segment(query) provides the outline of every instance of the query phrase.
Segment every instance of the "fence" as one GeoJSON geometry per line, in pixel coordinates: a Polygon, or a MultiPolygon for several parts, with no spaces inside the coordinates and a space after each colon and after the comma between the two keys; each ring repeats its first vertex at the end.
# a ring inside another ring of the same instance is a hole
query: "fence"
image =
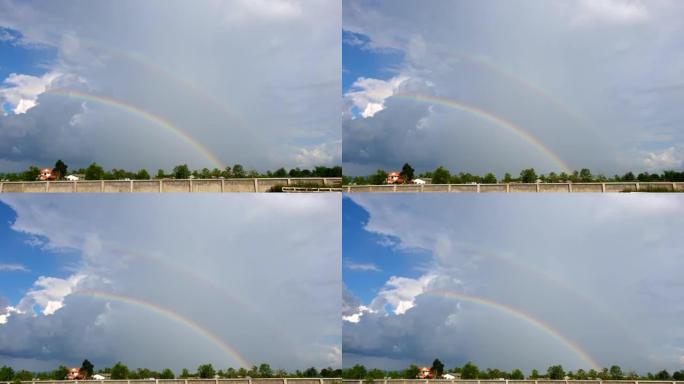
{"type": "MultiPolygon", "coordinates": [[[[152,379],[130,380],[55,380],[33,381],[21,381],[22,384],[118,384],[341,384],[343,380],[335,378],[239,378],[237,379],[152,379]]],[[[0,384],[13,384],[16,382],[0,382],[0,384]]]]}
{"type": "Polygon", "coordinates": [[[365,192],[473,192],[477,193],[492,192],[501,192],[505,193],[522,192],[595,192],[603,193],[610,192],[684,192],[684,182],[609,182],[605,183],[517,183],[495,184],[421,184],[361,185],[349,185],[342,187],[346,193],[365,192]]]}
{"type": "Polygon", "coordinates": [[[663,381],[641,380],[551,380],[547,379],[529,380],[512,380],[504,379],[482,380],[467,380],[457,379],[453,380],[439,379],[388,379],[366,380],[352,380],[344,379],[341,384],[684,384],[684,381],[663,381]]]}
{"type": "Polygon", "coordinates": [[[325,187],[341,187],[342,179],[334,177],[329,178],[323,177],[309,177],[305,178],[251,178],[229,179],[175,179],[141,180],[53,181],[7,182],[0,182],[0,193],[22,192],[65,193],[84,192],[88,193],[115,192],[209,192],[268,192],[272,187],[281,186],[292,186],[318,184],[325,187]]]}

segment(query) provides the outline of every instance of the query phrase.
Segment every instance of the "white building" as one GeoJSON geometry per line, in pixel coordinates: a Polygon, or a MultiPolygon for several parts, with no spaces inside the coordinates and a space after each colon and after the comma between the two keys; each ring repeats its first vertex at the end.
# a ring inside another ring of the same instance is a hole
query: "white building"
{"type": "Polygon", "coordinates": [[[71,181],[78,181],[79,179],[79,177],[74,175],[67,175],[65,178],[66,180],[71,181]]]}

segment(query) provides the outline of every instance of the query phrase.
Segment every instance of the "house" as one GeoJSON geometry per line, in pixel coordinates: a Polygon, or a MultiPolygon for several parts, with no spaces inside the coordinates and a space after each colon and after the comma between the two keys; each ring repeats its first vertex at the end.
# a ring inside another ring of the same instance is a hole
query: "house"
{"type": "Polygon", "coordinates": [[[68,181],[78,181],[80,178],[78,176],[71,174],[73,175],[68,175],[64,178],[68,181]]]}
{"type": "Polygon", "coordinates": [[[85,374],[86,373],[81,373],[80,368],[69,368],[69,371],[67,375],[67,380],[82,380],[86,379],[85,374]]]}
{"type": "Polygon", "coordinates": [[[403,184],[404,180],[400,173],[395,171],[391,171],[388,175],[385,181],[386,184],[403,184]]]}
{"type": "Polygon", "coordinates": [[[458,373],[444,373],[441,378],[443,379],[450,380],[459,380],[461,377],[462,376],[458,373]]]}
{"type": "Polygon", "coordinates": [[[92,377],[92,379],[97,380],[106,380],[106,377],[104,375],[97,373],[99,374],[94,374],[92,377]]]}
{"type": "Polygon", "coordinates": [[[430,367],[420,367],[419,370],[419,372],[417,376],[418,379],[433,379],[434,377],[430,367]]]}
{"type": "Polygon", "coordinates": [[[425,180],[421,179],[416,179],[412,180],[413,185],[414,184],[423,185],[427,183],[425,180]]]}
{"type": "Polygon", "coordinates": [[[38,177],[39,182],[40,181],[45,181],[56,180],[56,176],[51,168],[44,168],[40,170],[38,177]]]}

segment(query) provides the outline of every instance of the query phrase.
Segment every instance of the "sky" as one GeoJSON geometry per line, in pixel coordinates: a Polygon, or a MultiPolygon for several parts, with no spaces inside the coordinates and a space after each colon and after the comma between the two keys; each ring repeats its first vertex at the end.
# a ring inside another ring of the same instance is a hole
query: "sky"
{"type": "Polygon", "coordinates": [[[343,0],[343,78],[343,164],[346,175],[372,174],[376,169],[397,170],[407,161],[420,172],[444,166],[455,172],[515,174],[530,166],[545,173],[587,168],[610,176],[631,171],[657,172],[684,167],[684,113],[680,107],[684,101],[684,6],[677,0],[579,0],[575,1],[499,0],[475,1],[343,0]]]}
{"type": "Polygon", "coordinates": [[[460,367],[470,360],[481,368],[521,369],[528,374],[535,368],[544,373],[550,365],[561,364],[567,370],[588,369],[619,364],[624,372],[675,371],[684,368],[684,316],[682,276],[684,265],[681,229],[684,225],[684,201],[680,196],[623,194],[613,195],[503,195],[499,194],[450,196],[442,194],[354,194],[343,198],[343,329],[342,334],[343,366],[348,367],[358,363],[382,369],[406,369],[410,364],[429,365],[438,357],[447,368],[460,367]]]}
{"type": "Polygon", "coordinates": [[[60,158],[74,169],[96,162],[108,168],[164,170],[183,163],[197,169],[219,167],[240,163],[249,170],[340,165],[341,161],[340,104],[341,38],[341,6],[339,2],[303,0],[203,0],[200,4],[180,0],[124,1],[113,3],[83,0],[30,1],[0,0],[0,172],[24,170],[30,165],[51,166],[60,158]]]}
{"type": "Polygon", "coordinates": [[[211,363],[217,370],[267,362],[274,368],[290,370],[341,366],[341,258],[340,197],[333,194],[290,196],[258,195],[188,195],[128,196],[121,195],[3,196],[0,200],[0,364],[33,371],[52,370],[60,365],[79,366],[87,357],[98,370],[122,361],[132,368],[141,367],[160,370],[168,367],[179,373],[182,368],[196,369],[200,364],[211,363]]]}

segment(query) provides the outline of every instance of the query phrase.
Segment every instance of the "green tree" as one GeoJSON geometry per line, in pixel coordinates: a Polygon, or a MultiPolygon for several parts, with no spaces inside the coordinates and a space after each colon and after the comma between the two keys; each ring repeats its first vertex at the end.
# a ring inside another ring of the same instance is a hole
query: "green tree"
{"type": "Polygon", "coordinates": [[[273,372],[269,364],[265,363],[261,363],[258,370],[259,376],[259,377],[268,378],[273,376],[273,372]]]}
{"type": "Polygon", "coordinates": [[[540,377],[539,373],[537,369],[533,369],[530,374],[529,378],[532,379],[536,379],[540,377]]]}
{"type": "Polygon", "coordinates": [[[147,170],[145,169],[141,169],[136,173],[135,178],[135,179],[142,180],[149,180],[150,178],[150,176],[147,170]]]}
{"type": "Polygon", "coordinates": [[[377,185],[384,184],[387,178],[387,174],[384,170],[378,169],[375,174],[370,176],[369,178],[370,184],[375,185],[377,185]]]}
{"type": "Polygon", "coordinates": [[[57,174],[57,178],[59,179],[63,179],[67,174],[67,166],[60,158],[55,164],[55,168],[54,166],[53,171],[57,174]]]}
{"type": "Polygon", "coordinates": [[[98,164],[94,162],[88,166],[85,171],[85,176],[86,180],[100,180],[104,179],[105,172],[102,166],[98,165],[98,164]]]}
{"type": "Polygon", "coordinates": [[[303,372],[303,376],[306,377],[316,377],[318,376],[318,372],[315,367],[310,367],[303,372]]]}
{"type": "Polygon", "coordinates": [[[418,366],[414,364],[411,364],[409,368],[404,371],[403,378],[408,379],[413,379],[417,378],[418,374],[419,374],[420,370],[418,366]]]}
{"type": "Polygon", "coordinates": [[[504,183],[511,183],[513,180],[511,174],[507,172],[504,176],[504,183]]]}
{"type": "Polygon", "coordinates": [[[273,174],[274,177],[278,177],[279,178],[283,177],[287,177],[288,175],[287,171],[283,168],[278,168],[273,174]]]}
{"type": "Polygon", "coordinates": [[[535,183],[537,179],[537,176],[534,169],[532,168],[528,168],[530,169],[525,169],[521,171],[520,176],[522,182],[525,183],[535,183]]]}
{"type": "Polygon", "coordinates": [[[22,381],[32,381],[34,377],[33,373],[26,370],[21,370],[17,372],[16,372],[13,380],[21,382],[22,381]]]}
{"type": "Polygon", "coordinates": [[[51,375],[53,380],[65,380],[68,374],[69,370],[66,366],[62,365],[60,365],[57,369],[53,371],[51,375]]]}
{"type": "Polygon", "coordinates": [[[511,373],[510,375],[510,379],[515,380],[522,380],[524,379],[524,375],[522,371],[519,369],[514,369],[511,373]]]}
{"type": "Polygon", "coordinates": [[[116,380],[128,379],[129,377],[129,370],[127,366],[120,362],[118,362],[112,367],[111,372],[111,379],[116,380]]]}
{"type": "Polygon", "coordinates": [[[592,175],[590,170],[586,168],[584,168],[580,170],[579,175],[579,180],[583,182],[590,182],[593,180],[592,175]]]}
{"type": "Polygon", "coordinates": [[[443,167],[444,166],[439,166],[432,174],[432,183],[435,184],[447,184],[450,182],[451,176],[450,171],[443,167]]]}
{"type": "Polygon", "coordinates": [[[216,374],[212,364],[203,364],[198,367],[197,372],[198,376],[205,379],[208,378],[214,378],[215,374],[216,374]]]}
{"type": "Polygon", "coordinates": [[[435,359],[432,364],[431,371],[433,374],[435,378],[440,378],[442,375],[444,371],[444,365],[439,359],[435,359]]]}
{"type": "Polygon", "coordinates": [[[479,369],[476,365],[471,362],[468,362],[462,367],[461,372],[461,378],[464,379],[477,379],[479,376],[479,369]]]}
{"type": "Polygon", "coordinates": [[[655,379],[658,380],[670,380],[671,378],[671,376],[667,370],[663,370],[655,374],[655,379]]]}
{"type": "Polygon", "coordinates": [[[82,363],[80,370],[84,375],[86,378],[90,378],[93,374],[94,370],[94,366],[93,365],[89,360],[85,359],[82,363]]]}
{"type": "Polygon", "coordinates": [[[175,375],[171,369],[167,368],[163,370],[159,376],[160,379],[175,379],[175,375]]]}
{"type": "Polygon", "coordinates": [[[180,378],[187,378],[191,376],[187,368],[183,368],[181,372],[180,378]]]}
{"type": "Polygon", "coordinates": [[[405,163],[402,168],[400,175],[404,180],[405,184],[411,182],[414,178],[414,174],[415,170],[407,163],[405,163]]]}
{"type": "Polygon", "coordinates": [[[609,368],[610,377],[611,379],[616,380],[622,380],[624,375],[621,369],[618,365],[614,365],[609,368]]]}
{"type": "Polygon", "coordinates": [[[565,371],[563,369],[561,365],[553,365],[555,366],[550,366],[547,370],[547,375],[549,379],[555,380],[559,380],[563,379],[565,375],[565,371]]]}
{"type": "Polygon", "coordinates": [[[11,367],[7,366],[4,366],[0,367],[0,381],[12,381],[14,377],[14,371],[11,367]]]}
{"type": "Polygon", "coordinates": [[[177,179],[188,179],[190,176],[190,171],[187,165],[186,164],[182,164],[175,167],[174,167],[172,172],[174,177],[177,179]]]}
{"type": "Polygon", "coordinates": [[[366,377],[367,372],[366,368],[362,365],[356,364],[350,369],[344,370],[343,373],[343,378],[346,379],[351,379],[358,380],[362,379],[366,377]]]}
{"type": "Polygon", "coordinates": [[[246,176],[245,171],[242,165],[240,164],[235,164],[233,167],[233,177],[239,178],[243,178],[246,176]]]}
{"type": "Polygon", "coordinates": [[[488,184],[495,184],[497,183],[497,179],[495,175],[494,174],[490,172],[485,175],[482,181],[483,183],[488,184]]]}

